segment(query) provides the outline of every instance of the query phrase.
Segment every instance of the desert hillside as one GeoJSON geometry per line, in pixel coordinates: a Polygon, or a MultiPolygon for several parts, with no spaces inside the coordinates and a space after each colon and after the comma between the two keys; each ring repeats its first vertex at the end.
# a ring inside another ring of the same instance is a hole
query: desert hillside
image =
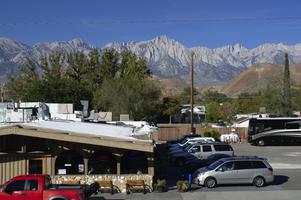
{"type": "MultiPolygon", "coordinates": [[[[251,67],[237,76],[222,87],[221,92],[222,92],[230,96],[236,96],[241,93],[246,92],[254,92],[259,90],[265,88],[270,80],[274,78],[275,79],[279,78],[279,81],[281,81],[280,78],[282,78],[282,74],[284,67],[283,65],[271,64],[256,64],[251,67]]],[[[291,80],[300,85],[301,79],[301,64],[294,64],[290,66],[291,80]]]]}

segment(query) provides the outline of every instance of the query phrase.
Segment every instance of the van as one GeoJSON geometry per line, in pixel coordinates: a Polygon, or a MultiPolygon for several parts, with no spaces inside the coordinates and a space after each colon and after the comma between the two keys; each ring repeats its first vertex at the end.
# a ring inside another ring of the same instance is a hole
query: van
{"type": "Polygon", "coordinates": [[[233,157],[225,158],[218,160],[207,167],[201,168],[196,171],[192,176],[193,180],[193,183],[211,188],[215,187],[220,184],[252,184],[258,187],[262,187],[269,183],[272,183],[274,180],[273,170],[267,160],[262,158],[256,157],[252,157],[249,156],[245,157],[233,157]]]}

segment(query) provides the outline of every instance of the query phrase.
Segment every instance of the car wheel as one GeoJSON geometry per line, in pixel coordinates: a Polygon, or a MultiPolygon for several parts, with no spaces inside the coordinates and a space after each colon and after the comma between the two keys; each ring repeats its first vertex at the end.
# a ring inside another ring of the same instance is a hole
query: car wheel
{"type": "Polygon", "coordinates": [[[258,176],[254,178],[253,183],[256,187],[263,187],[265,184],[265,179],[263,177],[259,176],[258,176]]]}
{"type": "Polygon", "coordinates": [[[213,177],[208,177],[205,181],[205,186],[208,188],[212,188],[216,187],[217,182],[216,181],[213,177]]]}
{"type": "Polygon", "coordinates": [[[259,146],[265,146],[265,141],[263,140],[259,140],[258,143],[259,146]]]}

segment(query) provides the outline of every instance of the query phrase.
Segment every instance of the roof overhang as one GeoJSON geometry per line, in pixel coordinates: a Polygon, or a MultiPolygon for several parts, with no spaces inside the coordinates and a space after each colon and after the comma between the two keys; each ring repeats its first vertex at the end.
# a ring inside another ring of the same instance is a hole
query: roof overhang
{"type": "Polygon", "coordinates": [[[126,149],[136,150],[146,152],[153,152],[154,150],[152,142],[148,141],[141,141],[143,140],[133,141],[120,140],[117,138],[106,137],[100,136],[94,136],[83,134],[71,132],[64,132],[56,130],[41,128],[36,128],[28,127],[25,125],[21,125],[20,124],[16,125],[0,126],[0,136],[11,135],[15,135],[31,137],[46,139],[56,140],[70,142],[93,145],[109,147],[113,148],[126,149]]]}

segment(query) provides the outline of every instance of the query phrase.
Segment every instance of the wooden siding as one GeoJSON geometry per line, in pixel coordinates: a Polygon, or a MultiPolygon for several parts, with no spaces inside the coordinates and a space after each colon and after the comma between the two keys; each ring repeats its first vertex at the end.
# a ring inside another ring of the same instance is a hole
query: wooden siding
{"type": "Polygon", "coordinates": [[[3,155],[1,156],[0,157],[0,184],[2,184],[14,177],[14,176],[26,174],[26,166],[27,164],[26,159],[25,159],[20,156],[14,156],[10,155],[10,156],[3,155]]]}
{"type": "Polygon", "coordinates": [[[28,164],[30,159],[36,160],[38,159],[43,160],[43,173],[47,174],[51,174],[52,167],[51,162],[52,158],[48,156],[38,157],[33,157],[17,155],[1,155],[0,158],[0,184],[2,184],[14,177],[19,175],[23,175],[28,173],[28,164]]]}
{"type": "MultiPolygon", "coordinates": [[[[187,134],[190,132],[190,127],[188,126],[174,126],[174,128],[171,124],[170,127],[164,126],[165,127],[160,127],[158,132],[156,136],[156,139],[159,141],[165,141],[178,139],[187,134]]],[[[222,134],[229,133],[231,132],[231,128],[211,128],[195,127],[196,129],[196,133],[199,134],[204,135],[202,134],[206,131],[210,131],[215,130],[221,133],[222,134]]],[[[236,128],[236,132],[237,132],[239,136],[244,142],[247,141],[247,128],[236,128]]]]}

